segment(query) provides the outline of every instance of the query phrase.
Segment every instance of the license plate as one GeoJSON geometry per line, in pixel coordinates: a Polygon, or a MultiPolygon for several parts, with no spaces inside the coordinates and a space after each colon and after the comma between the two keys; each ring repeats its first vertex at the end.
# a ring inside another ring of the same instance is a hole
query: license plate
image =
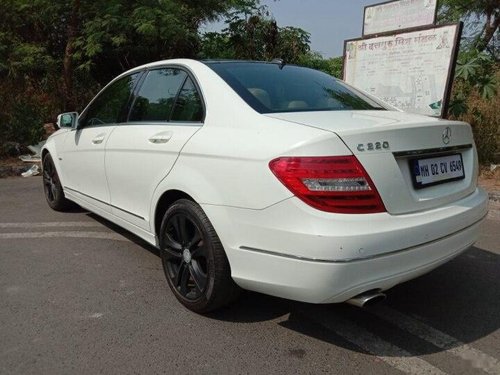
{"type": "Polygon", "coordinates": [[[416,159],[411,160],[410,163],[414,186],[418,189],[442,183],[464,179],[465,177],[463,162],[461,154],[454,154],[452,155],[442,156],[430,158],[416,159]]]}

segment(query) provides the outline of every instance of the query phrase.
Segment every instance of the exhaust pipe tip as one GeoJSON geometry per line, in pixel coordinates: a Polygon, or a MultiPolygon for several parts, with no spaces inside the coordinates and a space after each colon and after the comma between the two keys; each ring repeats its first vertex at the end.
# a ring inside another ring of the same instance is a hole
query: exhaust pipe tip
{"type": "Polygon", "coordinates": [[[346,303],[359,307],[365,307],[373,305],[385,299],[386,295],[378,290],[374,290],[370,291],[364,292],[346,301],[346,303]]]}

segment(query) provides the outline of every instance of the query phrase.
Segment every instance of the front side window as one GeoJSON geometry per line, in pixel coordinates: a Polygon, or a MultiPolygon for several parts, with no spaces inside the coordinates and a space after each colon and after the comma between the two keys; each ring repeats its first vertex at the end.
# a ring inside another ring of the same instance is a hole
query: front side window
{"type": "Polygon", "coordinates": [[[114,82],[102,91],[99,95],[90,105],[80,119],[80,127],[91,126],[96,126],[117,123],[124,111],[140,73],[136,73],[124,77],[114,82]]]}
{"type": "Polygon", "coordinates": [[[271,63],[245,62],[207,62],[206,64],[230,85],[252,108],[261,113],[320,111],[351,110],[376,110],[385,109],[381,105],[360,92],[348,86],[341,81],[321,72],[312,69],[289,65],[282,66],[271,63]]]}
{"type": "Polygon", "coordinates": [[[185,72],[179,69],[163,68],[149,71],[136,97],[129,117],[129,121],[133,121],[161,122],[169,121],[176,97],[187,76],[185,72]]]}

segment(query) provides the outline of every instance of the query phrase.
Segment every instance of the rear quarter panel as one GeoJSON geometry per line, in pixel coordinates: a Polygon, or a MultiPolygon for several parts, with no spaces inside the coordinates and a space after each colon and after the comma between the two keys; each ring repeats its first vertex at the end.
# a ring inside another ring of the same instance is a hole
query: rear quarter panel
{"type": "Polygon", "coordinates": [[[186,144],[173,168],[157,187],[151,202],[151,217],[153,217],[157,202],[165,192],[173,189],[182,191],[188,194],[197,202],[202,204],[228,206],[259,210],[263,209],[292,196],[291,192],[283,186],[270,170],[268,165],[271,160],[280,156],[350,155],[351,153],[337,135],[331,132],[261,115],[252,109],[221,79],[209,68],[200,63],[194,63],[193,71],[198,80],[206,106],[205,124],[186,144]]]}

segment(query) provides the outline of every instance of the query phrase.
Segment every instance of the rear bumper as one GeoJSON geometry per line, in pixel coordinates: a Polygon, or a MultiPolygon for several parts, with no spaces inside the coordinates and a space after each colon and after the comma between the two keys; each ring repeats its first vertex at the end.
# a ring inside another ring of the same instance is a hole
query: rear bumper
{"type": "Polygon", "coordinates": [[[471,246],[478,239],[480,224],[487,212],[487,195],[479,188],[473,194],[448,206],[420,213],[394,216],[386,214],[360,215],[342,215],[326,214],[310,208],[294,197],[266,209],[257,211],[215,206],[203,206],[206,212],[220,236],[230,261],[233,279],[243,288],[294,300],[316,303],[342,302],[362,292],[373,289],[384,290],[428,272],[456,256],[471,246]]]}
{"type": "Polygon", "coordinates": [[[235,281],[244,288],[268,294],[290,299],[313,303],[325,303],[342,302],[366,291],[374,289],[386,290],[402,282],[415,278],[428,272],[451,259],[470,247],[477,238],[479,230],[479,223],[453,235],[437,241],[405,251],[375,258],[344,263],[315,262],[282,257],[268,254],[252,252],[240,252],[237,257],[240,264],[255,265],[253,270],[235,277],[235,281]]]}

